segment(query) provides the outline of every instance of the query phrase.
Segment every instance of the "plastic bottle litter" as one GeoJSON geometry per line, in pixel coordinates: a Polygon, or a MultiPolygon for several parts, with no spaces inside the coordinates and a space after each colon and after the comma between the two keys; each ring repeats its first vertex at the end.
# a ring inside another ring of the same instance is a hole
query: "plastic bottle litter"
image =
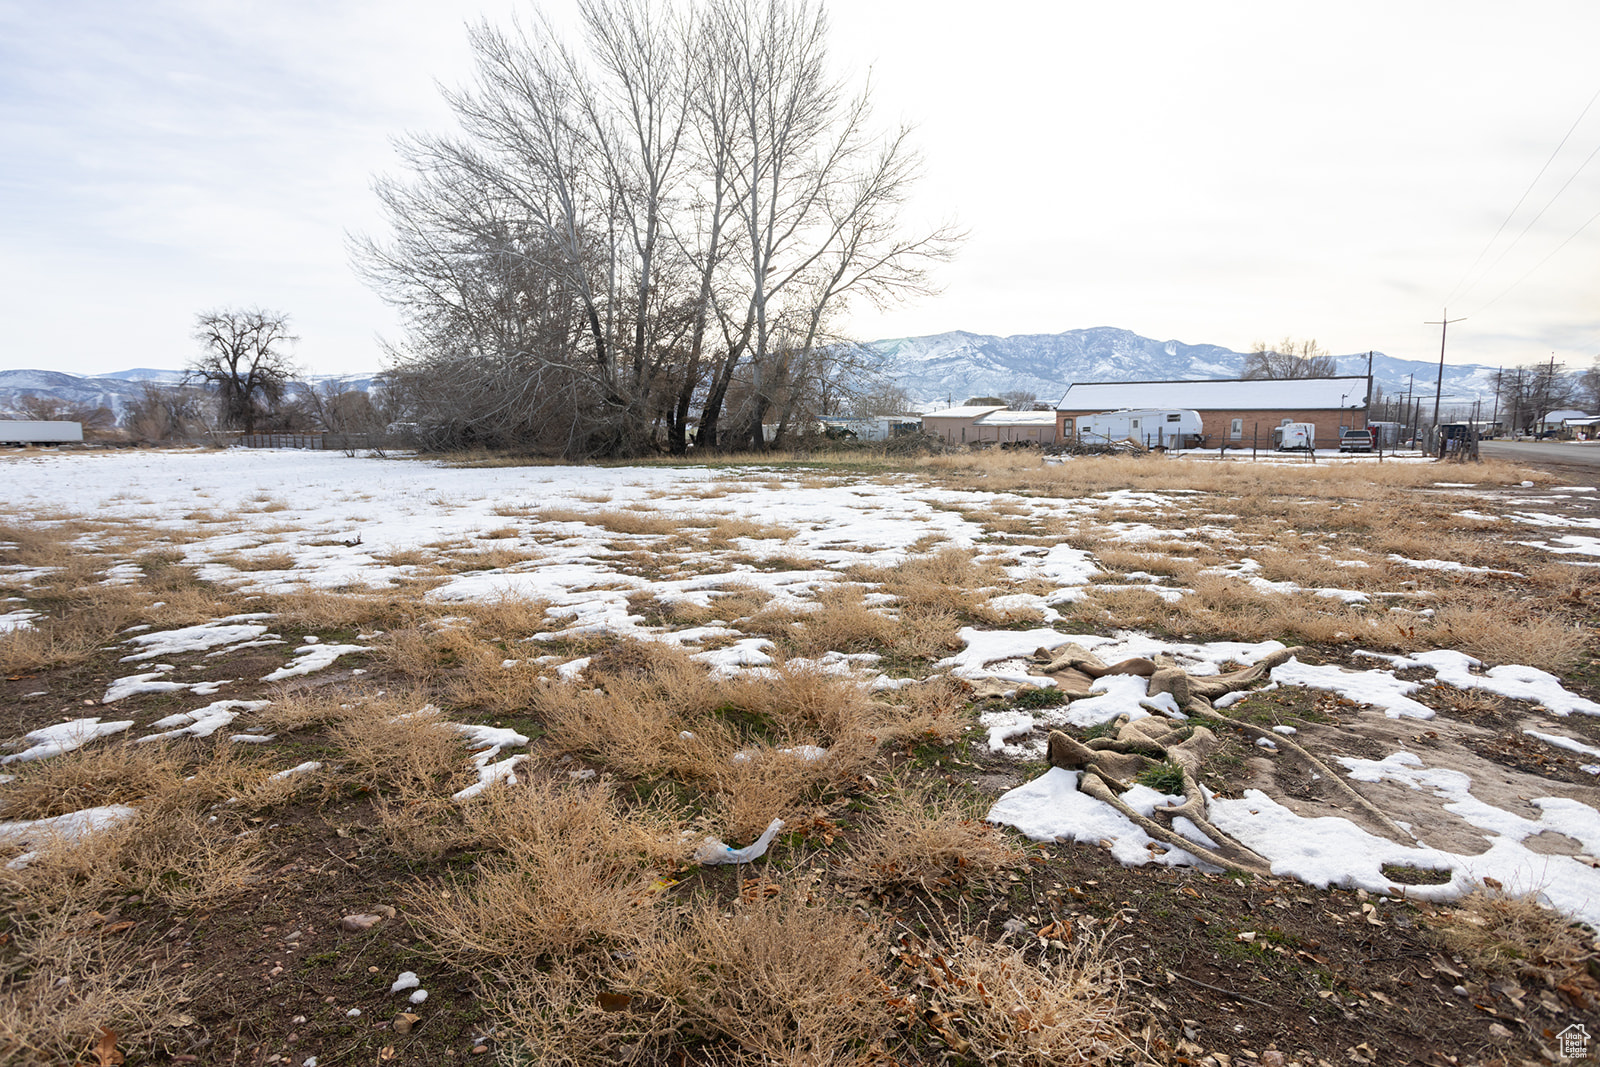
{"type": "Polygon", "coordinates": [[[774,819],[756,841],[743,849],[734,849],[719,839],[707,838],[695,851],[693,858],[696,862],[704,865],[745,863],[759,858],[765,854],[773,840],[784,825],[782,819],[774,819]]]}

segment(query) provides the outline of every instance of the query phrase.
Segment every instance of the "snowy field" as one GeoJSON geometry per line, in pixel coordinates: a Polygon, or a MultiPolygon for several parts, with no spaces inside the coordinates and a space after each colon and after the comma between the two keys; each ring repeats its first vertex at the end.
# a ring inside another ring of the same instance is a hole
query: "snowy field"
{"type": "MultiPolygon", "coordinates": [[[[716,673],[760,675],[797,658],[718,604],[756,597],[766,611],[817,612],[831,589],[862,585],[863,603],[893,620],[898,605],[860,576],[953,548],[967,553],[991,576],[978,617],[956,630],[959,648],[919,666],[836,648],[808,657],[821,669],[850,676],[874,692],[945,674],[995,693],[1056,684],[1038,671],[1037,651],[1075,643],[1106,662],[1163,655],[1196,677],[1248,665],[1285,646],[1276,639],[1209,641],[1153,636],[1137,626],[1066,627],[1092,604],[1187,603],[1226,584],[1266,604],[1291,601],[1381,632],[1431,625],[1453,590],[1519,582],[1532,565],[1581,569],[1600,562],[1600,516],[1582,514],[1583,488],[1424,483],[1430,507],[1521,555],[1481,562],[1359,547],[1348,535],[1279,529],[1272,542],[1240,519],[1227,492],[1117,488],[1053,494],[901,473],[859,477],[825,469],[665,467],[447,467],[428,462],[319,453],[234,450],[0,458],[0,489],[11,523],[58,531],[76,553],[111,553],[100,581],[113,585],[137,572],[137,552],[158,544],[236,597],[236,610],[194,625],[123,632],[116,642],[125,673],[109,680],[95,709],[79,709],[7,740],[7,763],[41,759],[112,737],[230,736],[240,744],[270,744],[250,720],[286,684],[352,676],[383,635],[310,636],[290,647],[250,599],[308,587],[335,593],[403,589],[440,606],[515,598],[543,605],[543,628],[527,637],[554,685],[582,685],[586,659],[550,651],[586,638],[664,642],[690,649],[716,673]],[[284,662],[259,676],[189,682],[174,661],[184,655],[218,662],[275,649],[284,662]],[[1175,542],[1205,545],[1196,565],[1167,573],[1138,569],[1125,556],[1158,557],[1175,542]],[[182,697],[183,709],[149,723],[117,712],[148,693],[182,697]],[[1282,576],[1288,544],[1321,564],[1320,579],[1282,576]],[[653,608],[700,609],[691,625],[653,608]]],[[[1403,825],[1411,841],[1381,838],[1324,799],[1293,795],[1275,777],[1273,743],[1259,744],[1247,768],[1254,786],[1209,800],[1212,823],[1298,880],[1450,900],[1482,883],[1533,892],[1564,912],[1600,926],[1600,789],[1600,706],[1557,672],[1450,648],[1369,648],[1355,631],[1339,657],[1294,657],[1272,670],[1264,689],[1336,698],[1343,720],[1279,728],[1328,754],[1330,765],[1403,825]],[[1559,781],[1484,758],[1480,742],[1509,731],[1537,750],[1576,762],[1582,773],[1559,781]],[[1491,729],[1451,714],[1439,693],[1498,699],[1515,726],[1491,729]],[[1435,884],[1396,886],[1387,871],[1398,866],[1440,873],[1435,884]]],[[[1193,862],[1182,851],[1158,844],[1115,809],[1079,790],[1077,771],[1041,768],[1048,729],[1175,713],[1148,695],[1143,677],[1102,677],[1092,697],[1032,710],[1004,699],[981,704],[972,744],[982,758],[1026,768],[989,814],[1033,839],[1102,842],[1122,864],[1193,862]]],[[[0,569],[0,634],[34,627],[41,611],[29,596],[52,568],[13,562],[0,569]]],[[[481,784],[512,775],[529,738],[465,723],[481,784]]],[[[0,839],[33,844],[135,815],[124,807],[0,825],[0,839]]],[[[1145,813],[1174,799],[1142,786],[1124,799],[1145,813]]]]}

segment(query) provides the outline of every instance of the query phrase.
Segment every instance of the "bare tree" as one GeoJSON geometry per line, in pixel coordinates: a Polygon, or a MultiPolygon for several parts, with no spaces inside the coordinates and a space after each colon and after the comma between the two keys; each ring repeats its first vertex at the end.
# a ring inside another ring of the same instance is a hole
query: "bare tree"
{"type": "Polygon", "coordinates": [[[26,395],[15,398],[11,414],[17,418],[33,421],[70,421],[80,423],[86,435],[103,434],[116,428],[116,418],[111,409],[102,405],[94,405],[43,395],[26,395]]]}
{"type": "Polygon", "coordinates": [[[1584,395],[1584,375],[1561,372],[1552,360],[1541,364],[1528,364],[1499,371],[1494,378],[1500,407],[1515,433],[1535,431],[1551,411],[1569,407],[1582,402],[1584,395]]]}
{"type": "Polygon", "coordinates": [[[832,406],[839,389],[817,386],[819,376],[853,374],[859,361],[836,350],[828,319],[850,299],[884,301],[926,289],[926,266],[948,255],[956,235],[947,228],[909,239],[895,225],[917,167],[903,130],[883,139],[867,126],[866,95],[850,100],[826,68],[826,20],[810,0],[707,0],[683,13],[642,0],[580,0],[584,45],[568,48],[549,25],[471,31],[478,73],[473,86],[447,95],[463,132],[457,137],[414,137],[401,147],[415,178],[377,183],[395,232],[393,241],[356,240],[357,267],[407,321],[408,342],[392,351],[397,398],[448,441],[552,446],[570,455],[629,455],[653,449],[686,451],[697,403],[699,445],[762,443],[761,423],[775,419],[780,431],[832,406]],[[720,432],[729,411],[735,433],[720,432]]]}
{"type": "Polygon", "coordinates": [[[1585,411],[1591,414],[1600,415],[1600,356],[1596,356],[1591,366],[1577,375],[1576,401],[1582,404],[1585,411]]]}
{"type": "Polygon", "coordinates": [[[1275,347],[1259,341],[1245,357],[1243,377],[1247,379],[1286,379],[1330,377],[1337,374],[1337,359],[1314,340],[1297,341],[1291,337],[1285,337],[1275,347]]]}
{"type": "Polygon", "coordinates": [[[213,389],[218,396],[220,425],[225,428],[255,432],[260,422],[277,408],[297,374],[284,348],[298,340],[288,332],[288,316],[252,307],[248,309],[223,309],[198,315],[194,337],[202,345],[202,352],[187,367],[185,384],[201,382],[213,389]]]}
{"type": "Polygon", "coordinates": [[[124,406],[123,427],[135,440],[150,443],[159,443],[189,440],[203,434],[208,427],[206,421],[207,395],[198,388],[181,385],[164,385],[146,381],[142,384],[141,395],[124,406]]]}
{"type": "Polygon", "coordinates": [[[1049,410],[1048,406],[1040,403],[1035,392],[1023,390],[1008,390],[1000,394],[1000,398],[1005,402],[1009,410],[1023,412],[1041,410],[1049,410]]]}
{"type": "Polygon", "coordinates": [[[914,406],[909,393],[901,386],[887,382],[879,382],[872,387],[850,398],[846,413],[856,417],[863,417],[887,415],[903,415],[912,411],[914,406]]]}
{"type": "MultiPolygon", "coordinates": [[[[787,391],[791,375],[806,372],[824,334],[827,317],[853,298],[862,297],[881,304],[906,294],[927,290],[927,265],[949,257],[961,235],[947,225],[920,237],[902,234],[897,218],[921,165],[904,127],[884,137],[870,125],[870,93],[848,97],[846,85],[829,72],[826,11],[809,0],[714,0],[709,10],[718,61],[729,69],[738,94],[735,120],[729,132],[734,146],[733,204],[741,240],[736,256],[749,297],[744,317],[755,398],[733,436],[733,444],[764,448],[763,422],[779,391],[787,391]]],[[[779,418],[779,440],[790,418],[779,418]]]]}

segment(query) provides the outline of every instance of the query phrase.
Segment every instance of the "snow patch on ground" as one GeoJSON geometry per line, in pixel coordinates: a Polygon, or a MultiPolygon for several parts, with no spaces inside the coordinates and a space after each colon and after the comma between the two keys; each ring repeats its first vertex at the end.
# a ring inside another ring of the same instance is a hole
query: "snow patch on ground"
{"type": "Polygon", "coordinates": [[[263,681],[272,682],[305,675],[328,668],[341,656],[372,651],[370,646],[350,644],[321,644],[318,638],[308,637],[305,644],[295,650],[295,658],[287,665],[271,672],[262,678],[263,681]]]}
{"type": "Polygon", "coordinates": [[[133,725],[133,720],[103,722],[97,717],[75,719],[29,732],[21,740],[31,746],[22,751],[0,759],[0,764],[29,761],[51,757],[75,750],[98,738],[125,731],[133,725]]]}

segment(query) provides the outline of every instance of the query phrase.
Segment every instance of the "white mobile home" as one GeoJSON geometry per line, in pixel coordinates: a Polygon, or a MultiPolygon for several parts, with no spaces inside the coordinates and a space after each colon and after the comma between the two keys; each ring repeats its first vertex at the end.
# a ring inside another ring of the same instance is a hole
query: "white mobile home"
{"type": "Polygon", "coordinates": [[[1148,447],[1186,447],[1197,443],[1203,432],[1202,418],[1197,411],[1190,409],[1169,409],[1142,408],[1118,410],[1083,416],[1076,421],[1078,441],[1088,443],[1133,440],[1148,447]]]}

